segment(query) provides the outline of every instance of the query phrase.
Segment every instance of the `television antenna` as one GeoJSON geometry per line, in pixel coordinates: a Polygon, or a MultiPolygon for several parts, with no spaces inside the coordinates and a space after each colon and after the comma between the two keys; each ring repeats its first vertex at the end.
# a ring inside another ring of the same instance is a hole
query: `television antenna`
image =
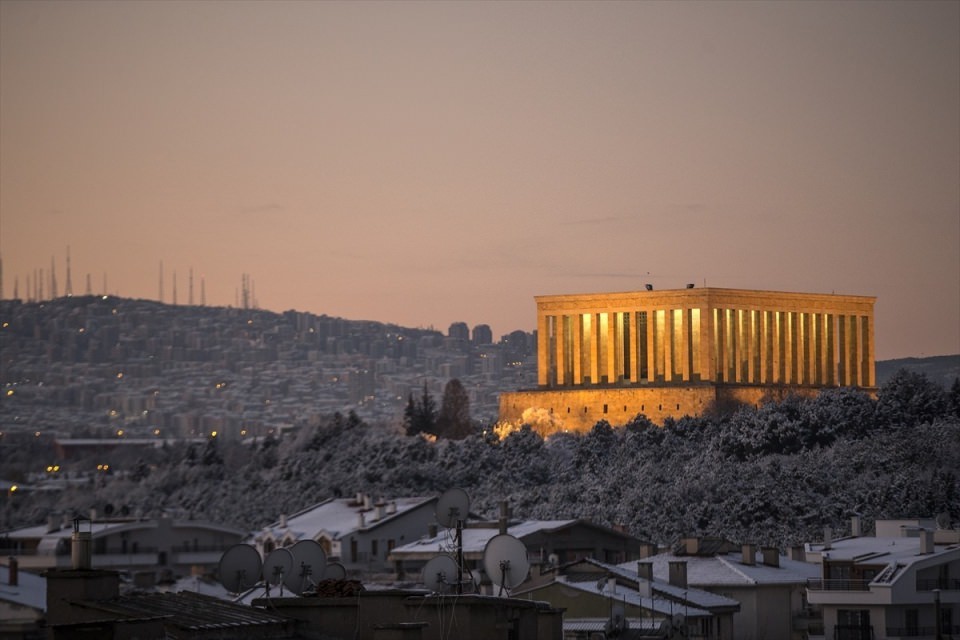
{"type": "Polygon", "coordinates": [[[326,567],[326,555],[321,545],[313,540],[301,540],[288,549],[293,557],[293,566],[291,571],[285,575],[283,583],[293,594],[300,595],[323,579],[326,567]]]}
{"type": "Polygon", "coordinates": [[[288,548],[277,548],[269,553],[264,561],[262,571],[264,580],[267,585],[267,592],[269,593],[269,586],[279,586],[281,597],[283,593],[283,585],[285,577],[291,573],[294,565],[294,557],[288,548]]]}
{"type": "Polygon", "coordinates": [[[498,596],[502,595],[505,590],[509,591],[522,583],[526,578],[530,568],[530,563],[525,545],[517,538],[508,534],[498,534],[489,540],[485,547],[483,555],[483,566],[492,583],[499,588],[498,596]]]}
{"type": "Polygon", "coordinates": [[[447,590],[453,583],[449,580],[456,574],[458,574],[458,567],[456,562],[450,555],[439,555],[429,560],[424,567],[422,574],[422,582],[431,593],[439,593],[447,590]]]}
{"type": "Polygon", "coordinates": [[[260,555],[254,547],[243,543],[234,545],[225,551],[220,560],[218,573],[220,577],[221,584],[231,593],[239,593],[256,585],[260,579],[261,571],[261,562],[260,555]]]}
{"type": "Polygon", "coordinates": [[[438,523],[446,528],[455,528],[456,563],[456,594],[461,595],[463,591],[463,544],[462,539],[463,525],[469,514],[470,499],[466,492],[458,488],[451,488],[446,491],[438,498],[435,515],[438,523]]]}

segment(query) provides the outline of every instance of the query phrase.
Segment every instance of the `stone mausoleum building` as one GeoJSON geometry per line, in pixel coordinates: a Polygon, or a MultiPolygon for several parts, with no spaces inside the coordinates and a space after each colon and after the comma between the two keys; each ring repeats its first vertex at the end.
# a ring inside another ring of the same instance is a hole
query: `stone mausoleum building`
{"type": "Polygon", "coordinates": [[[743,404],[758,404],[764,397],[779,398],[791,393],[810,395],[825,387],[856,387],[875,392],[874,311],[875,297],[828,294],[799,293],[692,287],[684,289],[612,293],[536,296],[538,320],[538,388],[500,395],[500,421],[514,424],[542,422],[546,417],[555,428],[577,431],[587,430],[602,419],[617,427],[642,414],[655,421],[743,404]]]}

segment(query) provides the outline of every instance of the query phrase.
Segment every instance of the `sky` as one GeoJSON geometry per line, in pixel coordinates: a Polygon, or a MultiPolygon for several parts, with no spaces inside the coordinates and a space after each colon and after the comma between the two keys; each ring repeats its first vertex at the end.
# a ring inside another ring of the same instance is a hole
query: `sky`
{"type": "Polygon", "coordinates": [[[236,305],[243,274],[250,274],[258,306],[446,330],[452,322],[490,325],[495,336],[536,327],[536,295],[682,288],[687,285],[876,296],[876,359],[960,354],[960,2],[189,2],[0,2],[0,251],[4,296],[27,298],[27,281],[43,270],[48,296],[51,262],[62,295],[68,246],[73,293],[85,293],[89,273],[93,292],[158,300],[163,263],[164,301],[171,303],[175,271],[179,304],[188,302],[188,272],[194,272],[194,301],[199,302],[202,277],[208,305],[236,305]]]}

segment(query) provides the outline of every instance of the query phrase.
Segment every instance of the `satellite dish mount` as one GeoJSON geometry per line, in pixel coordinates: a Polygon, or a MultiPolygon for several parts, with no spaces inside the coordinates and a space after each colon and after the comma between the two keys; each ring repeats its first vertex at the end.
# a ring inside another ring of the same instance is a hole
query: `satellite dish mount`
{"type": "Polygon", "coordinates": [[[437,502],[436,515],[438,523],[447,528],[455,528],[456,561],[457,571],[456,591],[457,595],[462,595],[463,589],[463,548],[462,539],[464,522],[469,512],[469,496],[461,489],[454,488],[448,490],[441,495],[437,502]]]}

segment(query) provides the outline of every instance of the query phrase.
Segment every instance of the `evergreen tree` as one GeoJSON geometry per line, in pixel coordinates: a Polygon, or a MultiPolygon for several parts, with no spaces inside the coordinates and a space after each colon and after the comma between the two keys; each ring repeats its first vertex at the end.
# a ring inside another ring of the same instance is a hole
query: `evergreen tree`
{"type": "Polygon", "coordinates": [[[428,391],[427,383],[424,382],[423,392],[419,401],[415,400],[411,392],[408,403],[404,411],[404,429],[408,436],[424,433],[437,435],[437,413],[435,401],[428,391]]]}
{"type": "Polygon", "coordinates": [[[429,393],[426,381],[424,382],[422,397],[418,406],[416,415],[417,433],[424,433],[436,435],[437,431],[436,427],[437,413],[436,403],[433,397],[429,393]]]}
{"type": "Polygon", "coordinates": [[[446,384],[439,413],[436,422],[436,431],[438,436],[450,439],[464,439],[473,432],[473,428],[470,417],[469,404],[469,397],[461,382],[457,379],[452,379],[446,384]]]}
{"type": "Polygon", "coordinates": [[[904,427],[913,427],[919,424],[928,424],[939,418],[948,416],[949,399],[947,391],[939,384],[930,380],[926,374],[902,368],[897,372],[880,388],[877,403],[877,418],[880,423],[893,428],[904,427]]]}
{"type": "Polygon", "coordinates": [[[412,391],[408,398],[408,402],[404,410],[403,425],[406,435],[411,436],[417,434],[416,428],[417,418],[417,406],[412,391]]]}

